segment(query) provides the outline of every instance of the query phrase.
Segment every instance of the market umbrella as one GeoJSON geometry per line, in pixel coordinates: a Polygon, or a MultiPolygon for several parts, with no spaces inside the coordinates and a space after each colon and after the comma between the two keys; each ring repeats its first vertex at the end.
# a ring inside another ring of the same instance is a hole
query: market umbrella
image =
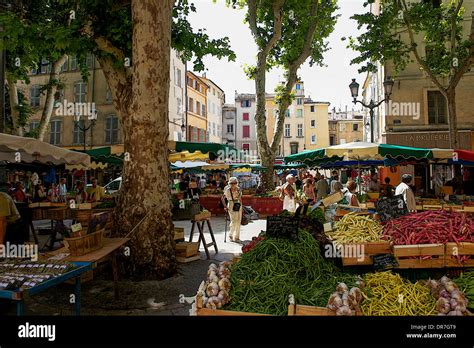
{"type": "Polygon", "coordinates": [[[49,164],[60,165],[64,164],[88,166],[90,163],[90,156],[86,154],[58,147],[34,138],[21,137],[7,134],[0,133],[0,161],[16,162],[20,161],[26,163],[30,163],[37,162],[45,164],[49,164]]]}

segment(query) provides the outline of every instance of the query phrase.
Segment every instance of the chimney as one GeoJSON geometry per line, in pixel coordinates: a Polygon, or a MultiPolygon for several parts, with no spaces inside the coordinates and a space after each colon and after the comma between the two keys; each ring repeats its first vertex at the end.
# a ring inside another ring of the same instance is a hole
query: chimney
{"type": "Polygon", "coordinates": [[[204,77],[202,78],[208,78],[206,76],[206,72],[204,72],[202,76],[204,77]]]}

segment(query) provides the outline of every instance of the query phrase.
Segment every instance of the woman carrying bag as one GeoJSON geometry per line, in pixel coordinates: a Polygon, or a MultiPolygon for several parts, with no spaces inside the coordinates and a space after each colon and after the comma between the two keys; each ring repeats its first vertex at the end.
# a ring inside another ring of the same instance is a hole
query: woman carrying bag
{"type": "Polygon", "coordinates": [[[227,211],[229,215],[230,219],[230,237],[231,241],[240,243],[240,231],[242,215],[242,205],[241,201],[242,193],[238,185],[238,179],[235,177],[231,177],[229,180],[229,185],[225,187],[224,193],[226,198],[228,202],[227,207],[227,211]]]}

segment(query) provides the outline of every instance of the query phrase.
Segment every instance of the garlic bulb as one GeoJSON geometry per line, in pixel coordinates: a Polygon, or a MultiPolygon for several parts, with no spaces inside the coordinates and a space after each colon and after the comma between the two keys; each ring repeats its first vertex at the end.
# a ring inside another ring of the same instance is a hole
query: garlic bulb
{"type": "Polygon", "coordinates": [[[355,298],[356,303],[360,303],[362,299],[362,293],[360,289],[356,287],[354,287],[350,289],[349,294],[355,298]]]}
{"type": "Polygon", "coordinates": [[[336,315],[339,316],[351,316],[352,314],[352,313],[351,309],[347,306],[343,306],[339,308],[338,308],[336,312],[336,315]]]}
{"type": "Polygon", "coordinates": [[[227,278],[223,278],[218,281],[218,285],[221,290],[224,290],[229,291],[231,286],[230,280],[227,278]]]}
{"type": "Polygon", "coordinates": [[[339,294],[343,294],[343,293],[348,291],[348,288],[346,284],[344,283],[339,283],[336,288],[336,290],[339,294]]]}

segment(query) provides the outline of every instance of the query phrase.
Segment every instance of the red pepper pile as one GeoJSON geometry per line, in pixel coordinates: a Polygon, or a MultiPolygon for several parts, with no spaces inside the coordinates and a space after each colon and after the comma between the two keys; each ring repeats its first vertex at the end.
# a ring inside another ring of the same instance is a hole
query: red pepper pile
{"type": "Polygon", "coordinates": [[[255,245],[259,243],[259,242],[265,238],[262,237],[253,237],[251,242],[246,245],[242,247],[242,252],[245,253],[246,253],[255,247],[255,245]]]}
{"type": "Polygon", "coordinates": [[[474,242],[474,220],[466,217],[466,215],[462,213],[441,210],[437,211],[428,211],[406,215],[389,221],[385,223],[382,239],[388,240],[391,239],[395,245],[431,244],[453,242],[457,243],[464,242],[474,242]]]}

